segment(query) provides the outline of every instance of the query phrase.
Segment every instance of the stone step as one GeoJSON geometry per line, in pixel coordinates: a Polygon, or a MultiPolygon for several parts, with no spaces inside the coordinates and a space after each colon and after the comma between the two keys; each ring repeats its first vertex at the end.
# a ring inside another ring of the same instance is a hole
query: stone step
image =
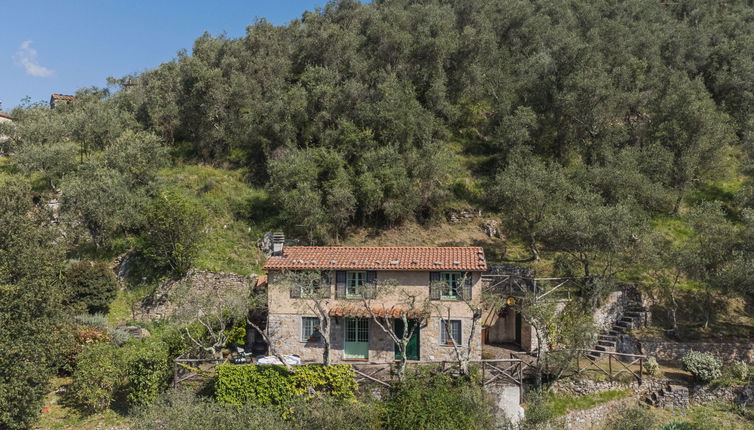
{"type": "Polygon", "coordinates": [[[596,345],[595,348],[595,350],[604,352],[608,351],[608,348],[606,346],[600,345],[596,345]]]}
{"type": "Polygon", "coordinates": [[[622,328],[617,328],[613,327],[609,332],[609,334],[616,337],[624,333],[622,328]]]}
{"type": "Polygon", "coordinates": [[[598,339],[600,340],[611,341],[617,341],[617,337],[615,336],[603,333],[603,334],[598,335],[598,339]]]}
{"type": "Polygon", "coordinates": [[[619,321],[624,322],[631,323],[631,325],[634,321],[634,318],[630,317],[627,317],[625,316],[619,321]]]}
{"type": "Polygon", "coordinates": [[[612,341],[600,340],[598,341],[598,345],[614,348],[616,347],[617,343],[616,341],[612,341]]]}
{"type": "Polygon", "coordinates": [[[630,328],[630,324],[624,321],[620,321],[616,323],[615,326],[620,327],[625,329],[629,329],[630,328]]]}
{"type": "Polygon", "coordinates": [[[623,313],[624,318],[625,317],[637,318],[641,318],[643,314],[643,312],[635,311],[627,311],[623,313]]]}

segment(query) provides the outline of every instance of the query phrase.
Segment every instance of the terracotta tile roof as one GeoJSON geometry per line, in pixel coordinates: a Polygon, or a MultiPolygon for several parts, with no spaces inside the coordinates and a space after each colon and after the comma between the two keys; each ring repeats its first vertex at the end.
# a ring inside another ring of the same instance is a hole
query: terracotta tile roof
{"type": "MultiPolygon", "coordinates": [[[[409,309],[392,307],[390,308],[372,308],[372,312],[379,318],[400,318],[403,313],[406,313],[408,318],[418,318],[426,316],[426,313],[418,309],[409,309]]],[[[335,306],[329,311],[329,316],[338,317],[367,318],[371,318],[371,315],[365,307],[361,306],[335,306]]]]}
{"type": "Polygon", "coordinates": [[[0,118],[4,118],[12,120],[13,119],[10,115],[0,112],[0,118]]]}
{"type": "Polygon", "coordinates": [[[460,270],[465,271],[487,271],[487,264],[482,247],[369,247],[347,246],[292,246],[283,248],[283,255],[270,257],[265,263],[263,269],[268,270],[326,269],[343,270],[421,271],[460,270]]]}
{"type": "Polygon", "coordinates": [[[67,95],[55,93],[51,95],[52,100],[53,99],[66,100],[68,101],[76,99],[75,98],[75,96],[71,95],[67,95]]]}

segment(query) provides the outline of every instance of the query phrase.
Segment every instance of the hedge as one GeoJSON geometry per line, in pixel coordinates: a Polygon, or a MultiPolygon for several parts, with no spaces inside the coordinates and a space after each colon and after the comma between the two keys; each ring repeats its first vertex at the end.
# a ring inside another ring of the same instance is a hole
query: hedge
{"type": "Polygon", "coordinates": [[[354,399],[357,387],[351,367],[347,365],[334,365],[330,366],[314,365],[297,366],[294,374],[290,372],[281,365],[237,365],[225,364],[218,366],[215,384],[215,396],[217,400],[238,405],[250,403],[261,405],[277,405],[285,403],[297,397],[307,394],[312,391],[326,394],[339,399],[354,399]]]}

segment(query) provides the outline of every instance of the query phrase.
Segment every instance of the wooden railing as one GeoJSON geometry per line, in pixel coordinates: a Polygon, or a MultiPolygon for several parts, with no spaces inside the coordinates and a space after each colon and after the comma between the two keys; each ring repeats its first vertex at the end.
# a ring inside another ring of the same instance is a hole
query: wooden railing
{"type": "MultiPolygon", "coordinates": [[[[560,365],[564,369],[563,376],[581,376],[590,372],[600,375],[604,375],[609,381],[614,381],[622,374],[629,375],[641,385],[644,378],[644,363],[648,357],[641,355],[586,349],[579,350],[557,350],[544,353],[541,364],[545,371],[553,372],[553,361],[558,361],[560,365]],[[558,360],[557,356],[563,354],[572,354],[569,358],[558,360]],[[596,359],[589,354],[599,354],[600,358],[596,359]]],[[[535,354],[527,352],[512,352],[509,357],[521,360],[524,377],[528,376],[537,370],[535,354]]]]}

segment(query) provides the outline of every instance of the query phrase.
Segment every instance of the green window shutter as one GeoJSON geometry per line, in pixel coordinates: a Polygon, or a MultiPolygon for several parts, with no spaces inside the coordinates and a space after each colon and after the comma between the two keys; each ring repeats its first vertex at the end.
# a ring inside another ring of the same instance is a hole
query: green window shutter
{"type": "Polygon", "coordinates": [[[440,272],[430,272],[430,300],[440,300],[441,296],[441,292],[442,288],[438,284],[440,280],[440,272]]]}
{"type": "Polygon", "coordinates": [[[336,271],[336,298],[346,298],[346,271],[336,271]]]}

